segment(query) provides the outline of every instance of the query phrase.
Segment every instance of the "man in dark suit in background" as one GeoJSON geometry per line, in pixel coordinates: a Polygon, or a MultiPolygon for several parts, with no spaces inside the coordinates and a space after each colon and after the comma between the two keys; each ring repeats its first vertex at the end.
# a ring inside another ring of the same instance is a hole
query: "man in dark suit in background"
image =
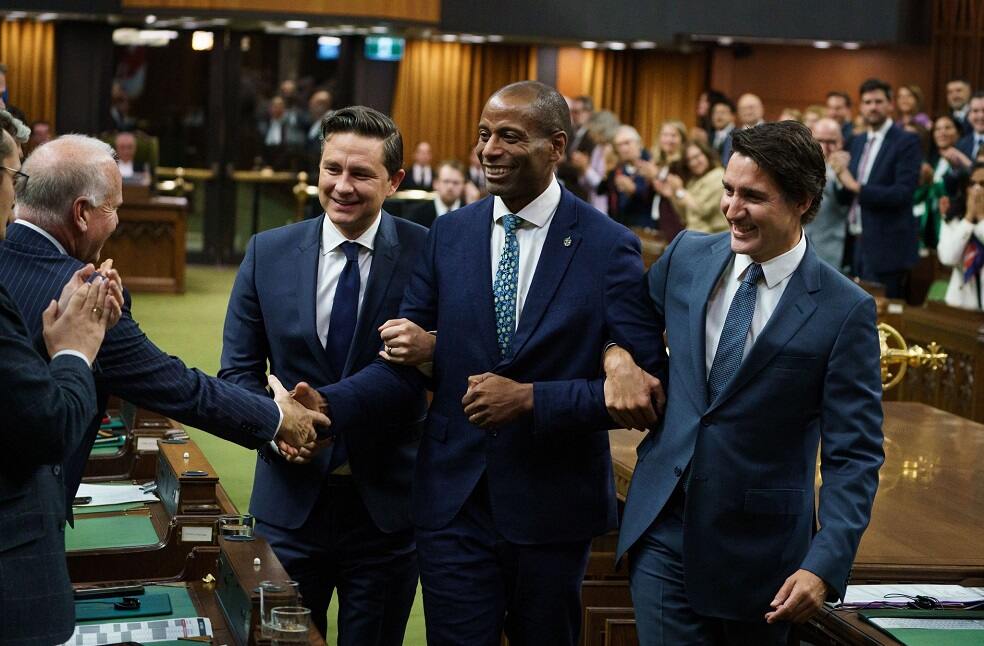
{"type": "MultiPolygon", "coordinates": [[[[354,106],[327,113],[322,123],[323,149],[318,193],[325,212],[321,217],[261,233],[251,239],[232,291],[225,326],[220,377],[262,394],[268,366],[288,383],[307,382],[316,387],[328,385],[359,371],[375,359],[382,346],[378,328],[396,315],[412,267],[425,243],[426,229],[381,211],[382,201],[396,190],[403,178],[401,134],[391,119],[370,108],[354,106]]],[[[250,511],[258,518],[257,533],[267,539],[290,576],[300,584],[300,591],[322,636],[327,632],[326,615],[333,589],[339,590],[338,640],[342,646],[399,646],[402,642],[418,579],[409,509],[410,482],[426,403],[422,387],[406,416],[391,411],[384,423],[342,429],[331,446],[300,458],[305,464],[292,464],[273,447],[265,447],[257,461],[250,511]]]]}
{"type": "MultiPolygon", "coordinates": [[[[41,333],[41,311],[58,295],[62,285],[85,263],[98,261],[103,244],[117,227],[117,209],[122,201],[122,180],[110,145],[82,135],[65,135],[37,148],[25,162],[23,170],[31,179],[17,184],[16,222],[8,228],[7,238],[0,246],[0,284],[6,285],[32,335],[41,333]]],[[[65,492],[69,506],[77,490],[102,417],[106,399],[110,394],[253,449],[276,437],[298,447],[314,436],[314,424],[328,424],[322,414],[305,409],[280,388],[275,400],[249,392],[185,366],[180,360],[164,353],[145,336],[131,316],[128,295],[124,296],[122,319],[107,334],[95,362],[95,377],[99,400],[99,413],[92,417],[84,439],[65,461],[65,492]]]]}
{"type": "MultiPolygon", "coordinates": [[[[503,628],[513,644],[576,644],[580,626],[580,591],[592,538],[616,526],[616,513],[607,429],[613,425],[605,407],[600,364],[602,349],[610,339],[630,344],[653,374],[664,364],[661,338],[645,308],[639,242],[635,235],[558,186],[553,172],[564,155],[571,118],[565,100],[554,88],[528,80],[505,87],[488,99],[479,124],[477,150],[485,168],[491,197],[437,219],[431,229],[427,247],[410,280],[401,309],[403,319],[382,332],[386,354],[404,362],[410,349],[423,345],[433,348],[433,399],[417,459],[412,502],[429,644],[499,645],[503,628]]],[[[321,390],[336,430],[383,422],[415,399],[426,380],[419,370],[378,361],[351,377],[321,390]]],[[[655,420],[649,395],[638,408],[655,420]]],[[[655,393],[659,382],[651,377],[644,382],[655,393]]]]}
{"type": "Polygon", "coordinates": [[[844,92],[836,91],[832,91],[827,94],[826,101],[826,116],[839,124],[842,132],[843,145],[848,146],[853,136],[853,124],[851,112],[851,100],[850,95],[844,92]]]}
{"type": "Polygon", "coordinates": [[[456,160],[448,160],[441,163],[437,169],[437,175],[432,188],[437,194],[433,200],[426,201],[409,211],[405,217],[409,220],[429,228],[437,218],[457,209],[462,206],[462,200],[465,190],[465,167],[456,160]]]}
{"type": "MultiPolygon", "coordinates": [[[[820,148],[802,123],[782,121],[735,132],[733,154],[726,171],[721,205],[732,231],[709,236],[687,233],[678,236],[648,274],[649,300],[670,349],[668,402],[663,423],[642,440],[620,530],[617,556],[630,552],[630,581],[640,641],[643,645],[786,645],[790,623],[808,620],[827,599],[842,598],[861,536],[868,523],[883,458],[880,364],[874,300],[817,256],[801,230],[820,204],[826,171],[820,148]],[[815,468],[819,444],[822,488],[815,508],[815,468]]],[[[611,347],[606,355],[606,373],[639,371],[626,352],[611,347]]]]}
{"type": "Polygon", "coordinates": [[[567,150],[567,156],[574,152],[581,152],[590,155],[595,144],[588,136],[588,123],[594,112],[594,106],[592,98],[586,95],[575,97],[572,103],[571,112],[573,127],[573,134],[567,150]]]}
{"type": "Polygon", "coordinates": [[[976,162],[981,149],[984,145],[984,91],[978,91],[973,94],[969,102],[969,109],[967,115],[968,128],[965,135],[957,142],[957,147],[972,163],[976,162]]]}
{"type": "Polygon", "coordinates": [[[432,166],[432,154],[431,145],[425,141],[420,141],[415,148],[413,155],[413,164],[406,169],[404,178],[400,186],[400,190],[416,190],[431,191],[434,177],[432,166]]]}
{"type": "Polygon", "coordinates": [[[969,108],[970,110],[969,102],[972,95],[972,86],[967,80],[958,78],[952,79],[946,83],[946,100],[951,114],[961,130],[961,134],[967,135],[971,130],[968,118],[969,108]]]}
{"type": "Polygon", "coordinates": [[[856,133],[851,142],[849,154],[845,151],[832,154],[829,159],[843,188],[842,198],[852,204],[848,214],[848,233],[854,236],[853,273],[864,280],[883,284],[889,298],[902,298],[905,294],[908,272],[918,260],[917,220],[912,216],[913,194],[918,182],[922,156],[918,136],[894,125],[889,115],[891,110],[891,87],[879,79],[868,79],[860,87],[860,110],[867,126],[866,133],[856,133]]]}

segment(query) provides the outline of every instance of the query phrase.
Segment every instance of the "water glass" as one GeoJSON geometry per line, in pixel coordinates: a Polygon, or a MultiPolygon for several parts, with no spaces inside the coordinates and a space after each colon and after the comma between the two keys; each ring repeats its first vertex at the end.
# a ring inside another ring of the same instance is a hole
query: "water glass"
{"type": "Polygon", "coordinates": [[[283,646],[309,642],[309,634],[311,611],[307,608],[299,606],[281,606],[271,610],[271,638],[274,646],[283,646]]]}
{"type": "Polygon", "coordinates": [[[291,580],[266,580],[259,583],[261,636],[266,639],[272,638],[272,611],[275,607],[294,605],[298,603],[298,583],[291,580]]]}

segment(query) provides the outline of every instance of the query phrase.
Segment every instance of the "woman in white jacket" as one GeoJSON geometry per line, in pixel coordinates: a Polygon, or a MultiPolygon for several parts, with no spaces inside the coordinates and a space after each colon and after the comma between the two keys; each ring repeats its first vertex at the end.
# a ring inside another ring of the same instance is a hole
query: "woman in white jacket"
{"type": "MultiPolygon", "coordinates": [[[[944,301],[950,306],[980,310],[984,309],[984,164],[978,163],[973,167],[966,190],[966,211],[963,217],[953,217],[942,225],[937,250],[940,263],[953,268],[944,301]]],[[[940,207],[950,207],[949,200],[940,207]]]]}

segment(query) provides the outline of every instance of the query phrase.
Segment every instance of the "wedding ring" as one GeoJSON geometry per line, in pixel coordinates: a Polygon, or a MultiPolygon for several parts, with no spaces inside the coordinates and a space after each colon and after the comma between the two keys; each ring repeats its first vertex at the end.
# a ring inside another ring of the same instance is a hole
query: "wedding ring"
{"type": "Polygon", "coordinates": [[[92,311],[97,317],[101,317],[102,312],[102,308],[98,307],[94,307],[93,309],[92,307],[92,311]]]}

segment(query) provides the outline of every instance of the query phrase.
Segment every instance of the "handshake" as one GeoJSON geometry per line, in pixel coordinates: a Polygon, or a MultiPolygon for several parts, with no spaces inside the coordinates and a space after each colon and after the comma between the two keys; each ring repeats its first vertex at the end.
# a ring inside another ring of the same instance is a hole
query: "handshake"
{"type": "Polygon", "coordinates": [[[323,397],[307,383],[301,382],[291,391],[286,390],[277,377],[271,374],[267,379],[272,393],[283,414],[283,419],[275,438],[277,446],[281,453],[289,462],[301,464],[308,463],[317,451],[330,445],[333,441],[331,437],[318,438],[317,428],[327,429],[332,423],[327,415],[327,405],[323,397]]]}

